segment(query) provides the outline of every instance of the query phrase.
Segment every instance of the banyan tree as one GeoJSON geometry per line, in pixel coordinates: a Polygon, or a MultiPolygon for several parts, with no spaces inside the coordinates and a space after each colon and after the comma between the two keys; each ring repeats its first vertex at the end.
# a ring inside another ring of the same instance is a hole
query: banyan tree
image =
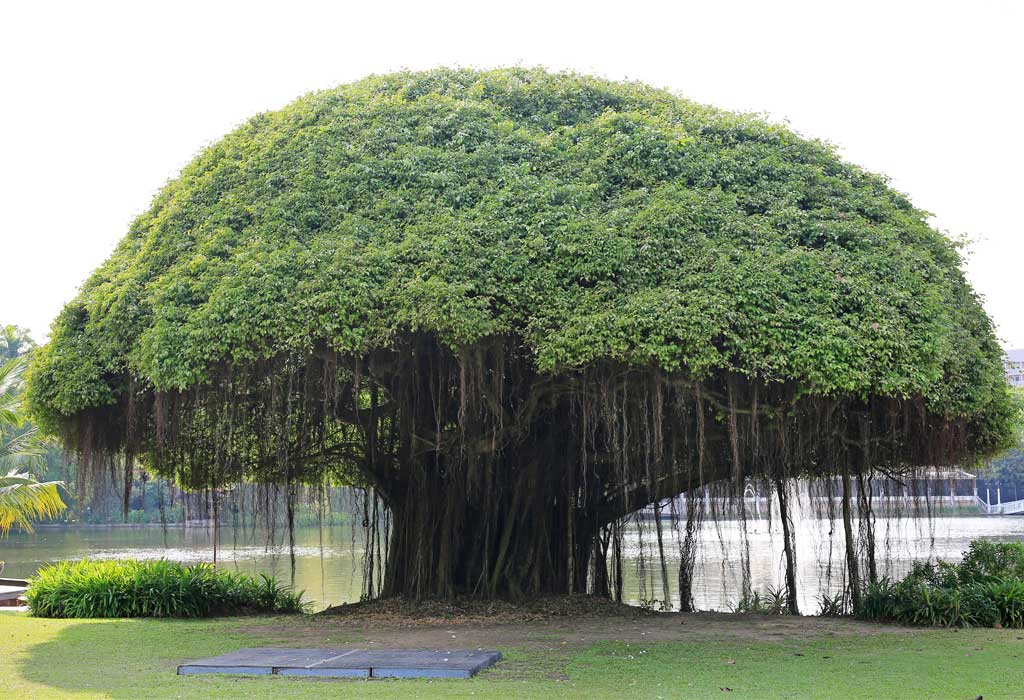
{"type": "MultiPolygon", "coordinates": [[[[961,271],[957,247],[882,178],[841,160],[832,147],[756,117],[720,111],[647,86],[537,70],[448,70],[382,75],[307,96],[276,112],[260,114],[200,153],[156,198],[58,317],[31,370],[30,397],[36,415],[92,472],[126,479],[138,465],[196,489],[235,484],[349,484],[367,493],[367,527],[386,522],[386,542],[369,548],[369,592],[419,597],[508,596],[614,590],[623,580],[613,555],[618,524],[631,512],[675,495],[740,494],[750,481],[780,485],[791,477],[824,477],[843,485],[844,520],[850,521],[850,484],[870,476],[970,462],[1003,446],[1010,436],[1011,408],[992,325],[961,271]]],[[[686,603],[687,561],[691,562],[694,507],[689,509],[680,580],[686,603]]]]}

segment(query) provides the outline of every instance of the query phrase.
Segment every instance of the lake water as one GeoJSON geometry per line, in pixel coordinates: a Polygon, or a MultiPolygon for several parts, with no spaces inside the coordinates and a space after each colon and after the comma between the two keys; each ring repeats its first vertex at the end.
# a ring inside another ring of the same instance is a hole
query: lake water
{"type": "MultiPolygon", "coordinates": [[[[165,558],[182,562],[213,561],[212,533],[206,528],[130,527],[39,528],[34,534],[16,534],[0,540],[0,560],[6,560],[5,577],[27,577],[43,564],[63,559],[165,558]]],[[[1024,539],[1024,517],[940,517],[929,520],[877,520],[876,531],[881,574],[900,575],[915,561],[931,558],[956,560],[972,539],[1019,541],[1024,539]]],[[[347,526],[297,529],[294,587],[304,590],[316,608],[359,600],[361,545],[347,526]]],[[[694,596],[698,609],[726,609],[739,598],[741,552],[745,547],[738,521],[705,522],[695,573],[694,596]]],[[[805,614],[817,612],[819,594],[841,590],[843,565],[842,524],[809,518],[797,524],[797,544],[801,609],[805,614]]],[[[218,566],[251,574],[267,573],[287,582],[291,579],[289,551],[281,542],[268,545],[264,535],[224,527],[217,553],[218,566]]],[[[652,522],[631,525],[624,536],[626,579],[624,595],[631,602],[665,600],[652,522]]],[[[779,523],[753,519],[748,524],[746,537],[755,591],[782,583],[784,567],[779,523]]],[[[678,606],[677,575],[678,543],[669,523],[665,522],[665,552],[669,568],[669,601],[678,606]]]]}

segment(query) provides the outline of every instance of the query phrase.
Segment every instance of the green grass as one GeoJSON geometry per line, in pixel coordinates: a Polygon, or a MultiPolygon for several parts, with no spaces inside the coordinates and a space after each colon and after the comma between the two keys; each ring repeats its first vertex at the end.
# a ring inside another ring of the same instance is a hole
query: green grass
{"type": "Polygon", "coordinates": [[[176,677],[175,666],[185,659],[221,653],[244,646],[280,644],[288,640],[290,627],[304,624],[296,617],[224,618],[209,620],[62,620],[33,618],[23,614],[0,612],[0,698],[68,699],[257,698],[492,698],[661,698],[796,699],[805,698],[968,699],[983,695],[986,700],[1021,698],[1024,685],[1024,640],[1018,630],[910,630],[893,627],[874,635],[810,636],[806,639],[771,642],[709,637],[694,642],[634,644],[601,640],[560,660],[529,649],[501,649],[526,673],[508,674],[499,666],[469,681],[357,681],[280,678],[176,677]]]}

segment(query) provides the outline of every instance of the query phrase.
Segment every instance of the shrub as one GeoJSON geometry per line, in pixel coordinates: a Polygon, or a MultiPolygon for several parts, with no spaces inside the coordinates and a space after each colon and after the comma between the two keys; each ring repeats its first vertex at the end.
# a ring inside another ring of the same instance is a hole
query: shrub
{"type": "Polygon", "coordinates": [[[143,617],[170,617],[193,618],[227,614],[298,613],[306,609],[301,592],[295,593],[272,578],[262,575],[258,578],[220,570],[206,563],[188,566],[165,560],[139,561],[132,560],[100,561],[81,560],[73,562],[65,561],[42,567],[30,581],[26,596],[32,615],[43,617],[80,618],[143,617]]]}
{"type": "Polygon", "coordinates": [[[754,591],[748,594],[746,593],[734,604],[729,605],[733,613],[747,613],[769,615],[779,615],[788,614],[787,599],[785,588],[777,588],[769,586],[764,594],[754,591]]]}
{"type": "Polygon", "coordinates": [[[818,598],[819,606],[819,615],[825,617],[841,617],[848,614],[845,598],[842,593],[833,594],[821,593],[818,598]]]}
{"type": "Polygon", "coordinates": [[[1024,546],[1020,543],[999,543],[973,541],[960,564],[944,562],[916,564],[903,579],[895,582],[886,578],[867,586],[857,616],[867,620],[891,621],[915,625],[979,627],[1024,627],[1024,546]]]}
{"type": "Polygon", "coordinates": [[[979,540],[972,542],[960,565],[956,567],[959,579],[963,583],[980,583],[991,582],[1001,579],[1013,579],[1024,580],[1024,543],[1019,542],[1007,543],[998,543],[979,540]]]}

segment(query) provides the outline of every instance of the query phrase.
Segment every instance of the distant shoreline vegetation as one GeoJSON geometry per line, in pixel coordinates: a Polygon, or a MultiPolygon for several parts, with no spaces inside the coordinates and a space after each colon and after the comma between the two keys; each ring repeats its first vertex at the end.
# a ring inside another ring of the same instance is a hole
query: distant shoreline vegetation
{"type": "MultiPolygon", "coordinates": [[[[36,525],[34,530],[61,529],[91,529],[163,527],[174,528],[197,528],[212,527],[213,520],[205,518],[190,519],[186,522],[182,519],[180,511],[174,515],[168,514],[166,521],[161,522],[158,514],[155,519],[150,512],[142,511],[130,511],[127,523],[118,516],[94,520],[84,520],[70,519],[63,521],[53,521],[36,525]]],[[[344,512],[332,512],[323,514],[322,520],[318,520],[316,513],[304,513],[296,516],[295,527],[302,528],[323,526],[328,527],[344,526],[353,523],[352,514],[344,512]]],[[[222,518],[219,522],[221,528],[230,529],[234,527],[252,529],[252,518],[236,524],[228,518],[222,518]]]]}

